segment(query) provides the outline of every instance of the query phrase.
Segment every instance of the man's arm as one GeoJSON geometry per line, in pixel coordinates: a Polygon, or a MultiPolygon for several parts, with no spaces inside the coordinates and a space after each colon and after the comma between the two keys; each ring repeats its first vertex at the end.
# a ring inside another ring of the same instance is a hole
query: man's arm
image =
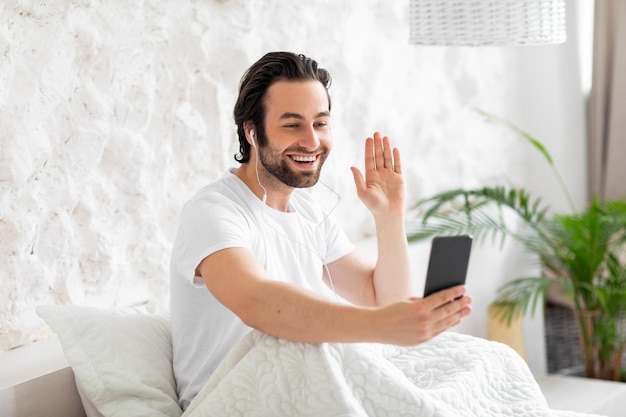
{"type": "Polygon", "coordinates": [[[350,301],[368,306],[373,299],[373,304],[381,306],[405,299],[412,295],[412,290],[407,242],[405,230],[405,187],[399,150],[391,147],[389,138],[377,132],[371,138],[367,138],[365,145],[365,177],[356,167],[352,169],[358,196],[372,214],[375,222],[378,251],[377,261],[373,267],[352,256],[345,257],[329,265],[331,276],[336,278],[335,284],[338,291],[350,301]],[[358,285],[368,289],[371,297],[358,297],[367,290],[353,288],[358,285]]]}
{"type": "Polygon", "coordinates": [[[273,335],[295,341],[312,343],[333,342],[367,342],[390,343],[401,345],[413,345],[421,343],[457,324],[469,311],[470,297],[457,298],[464,294],[464,287],[457,287],[437,293],[427,298],[411,298],[381,307],[368,307],[339,304],[294,285],[268,279],[263,269],[251,252],[243,248],[230,248],[213,253],[202,261],[198,269],[211,293],[249,326],[273,335]]]}

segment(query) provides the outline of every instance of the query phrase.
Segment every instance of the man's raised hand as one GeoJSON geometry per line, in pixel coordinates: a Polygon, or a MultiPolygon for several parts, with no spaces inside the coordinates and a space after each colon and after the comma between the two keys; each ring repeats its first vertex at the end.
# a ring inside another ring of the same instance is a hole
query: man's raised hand
{"type": "Polygon", "coordinates": [[[375,217],[393,213],[402,214],[405,207],[405,183],[402,173],[402,167],[399,149],[391,147],[390,140],[387,136],[382,136],[379,132],[375,132],[373,136],[366,139],[365,148],[365,178],[358,168],[351,166],[358,196],[375,217]]]}

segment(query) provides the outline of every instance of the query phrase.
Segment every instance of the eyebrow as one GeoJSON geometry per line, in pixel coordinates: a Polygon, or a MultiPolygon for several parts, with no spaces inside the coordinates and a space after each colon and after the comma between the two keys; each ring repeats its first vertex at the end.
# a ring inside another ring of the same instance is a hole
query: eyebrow
{"type": "MultiPolygon", "coordinates": [[[[291,112],[285,112],[280,116],[279,120],[286,119],[294,118],[300,120],[304,120],[304,116],[300,114],[291,112]]],[[[330,112],[328,111],[324,111],[319,113],[314,117],[317,118],[322,117],[326,117],[330,116],[330,112]]]]}

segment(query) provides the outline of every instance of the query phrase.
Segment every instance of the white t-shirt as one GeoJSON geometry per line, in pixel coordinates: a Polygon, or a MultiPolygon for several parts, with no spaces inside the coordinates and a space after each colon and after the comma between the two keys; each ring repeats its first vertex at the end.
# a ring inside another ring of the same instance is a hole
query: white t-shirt
{"type": "Polygon", "coordinates": [[[215,252],[226,248],[239,247],[250,249],[257,258],[271,279],[288,282],[334,299],[333,293],[322,280],[323,265],[334,261],[349,253],[354,248],[335,220],[321,209],[308,189],[297,189],[291,194],[289,212],[279,212],[263,204],[239,178],[231,172],[226,172],[220,180],[201,189],[184,207],[177,236],[173,245],[171,261],[171,321],[174,356],[173,364],[180,404],[184,409],[203,386],[224,356],[250,329],[236,315],[226,308],[208,291],[201,277],[194,276],[196,268],[204,258],[215,252]]]}

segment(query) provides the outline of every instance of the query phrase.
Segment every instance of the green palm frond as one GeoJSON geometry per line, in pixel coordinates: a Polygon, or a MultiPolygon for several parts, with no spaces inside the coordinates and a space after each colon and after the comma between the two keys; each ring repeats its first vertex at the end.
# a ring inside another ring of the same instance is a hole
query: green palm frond
{"type": "Polygon", "coordinates": [[[513,280],[503,285],[498,292],[498,297],[496,301],[492,303],[496,313],[496,317],[509,325],[514,320],[525,315],[529,310],[533,315],[540,302],[543,304],[548,286],[556,280],[548,277],[526,277],[513,280]]]}
{"type": "Polygon", "coordinates": [[[536,139],[525,131],[520,128],[507,120],[488,112],[478,109],[477,108],[477,112],[484,116],[486,120],[492,122],[496,122],[504,125],[526,140],[540,152],[545,158],[549,165],[554,166],[553,159],[544,145],[540,141],[536,139]]]}
{"type": "Polygon", "coordinates": [[[416,222],[409,224],[408,228],[407,237],[409,241],[417,241],[426,239],[440,235],[457,235],[466,234],[470,235],[477,241],[481,241],[490,236],[495,239],[499,236],[505,236],[507,231],[502,229],[506,226],[504,222],[480,210],[473,212],[469,217],[464,213],[448,214],[448,212],[436,213],[431,213],[427,222],[416,222]]]}
{"type": "Polygon", "coordinates": [[[476,240],[480,241],[489,236],[494,238],[500,237],[502,242],[507,236],[517,237],[523,241],[523,235],[517,236],[510,226],[503,210],[510,210],[523,220],[524,224],[539,234],[541,226],[548,210],[542,206],[540,199],[531,200],[529,193],[523,188],[487,187],[467,190],[459,189],[443,192],[417,202],[409,212],[413,217],[408,227],[408,240],[413,241],[428,238],[438,234],[472,234],[476,240]]]}

